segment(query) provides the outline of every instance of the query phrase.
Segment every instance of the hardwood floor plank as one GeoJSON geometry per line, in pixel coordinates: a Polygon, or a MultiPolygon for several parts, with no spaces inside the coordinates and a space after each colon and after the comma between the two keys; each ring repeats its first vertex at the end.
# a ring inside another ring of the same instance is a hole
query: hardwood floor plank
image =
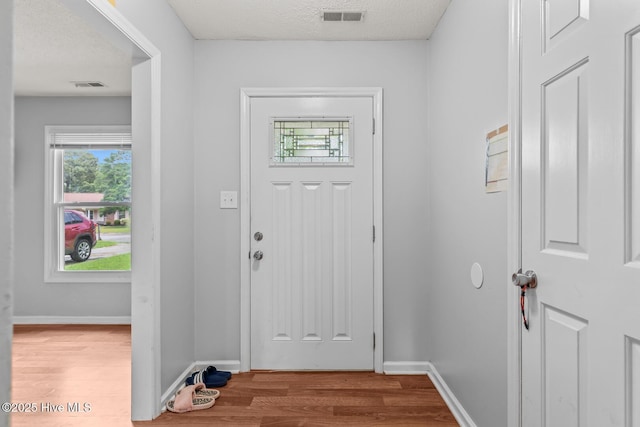
{"type": "Polygon", "coordinates": [[[296,396],[274,397],[268,397],[258,396],[253,399],[252,406],[261,406],[265,407],[278,406],[353,406],[359,405],[376,406],[383,405],[382,397],[357,397],[337,395],[331,396],[296,396]]]}
{"type": "Polygon", "coordinates": [[[209,417],[198,417],[190,416],[195,413],[189,413],[187,414],[165,414],[154,421],[146,422],[138,422],[132,423],[137,427],[183,427],[197,425],[209,426],[250,427],[257,427],[261,426],[262,417],[249,417],[245,416],[235,417],[222,417],[213,419],[209,417]]]}
{"type": "Polygon", "coordinates": [[[381,382],[375,379],[370,379],[360,380],[357,378],[351,378],[347,379],[333,379],[300,383],[301,384],[291,383],[291,389],[300,388],[311,390],[326,390],[337,389],[344,390],[353,389],[357,390],[362,389],[371,389],[386,390],[386,391],[402,389],[402,385],[398,382],[390,381],[381,382]]]}
{"type": "Polygon", "coordinates": [[[433,393],[424,395],[420,394],[420,395],[414,393],[403,395],[388,395],[383,397],[384,405],[389,406],[397,406],[401,407],[408,406],[420,406],[428,404],[439,404],[442,400],[441,396],[437,392],[433,393]]]}
{"type": "Polygon", "coordinates": [[[238,417],[254,417],[258,419],[264,417],[280,417],[285,418],[298,417],[323,418],[329,418],[334,416],[334,408],[330,406],[275,406],[265,407],[249,405],[244,407],[236,406],[227,406],[223,407],[216,404],[211,411],[207,410],[206,413],[195,415],[193,416],[206,416],[217,421],[219,418],[238,417]]]}
{"type": "Polygon", "coordinates": [[[317,419],[301,417],[295,418],[290,418],[285,420],[278,418],[264,417],[260,426],[279,427],[304,426],[313,427],[335,426],[340,425],[352,427],[353,426],[376,427],[393,425],[404,426],[417,426],[444,425],[436,421],[433,423],[426,418],[410,417],[393,417],[389,418],[381,417],[355,417],[350,416],[346,417],[335,417],[324,419],[317,419]]]}
{"type": "Polygon", "coordinates": [[[395,406],[379,406],[375,407],[367,406],[358,406],[350,407],[346,406],[334,408],[334,415],[339,416],[364,416],[387,417],[393,416],[408,417],[418,416],[421,417],[429,417],[452,421],[453,419],[447,411],[443,411],[443,408],[439,405],[424,405],[420,406],[399,407],[395,406]]]}
{"type": "Polygon", "coordinates": [[[254,397],[247,394],[246,392],[244,396],[239,396],[235,397],[231,396],[227,396],[225,391],[225,396],[220,398],[216,400],[216,408],[219,408],[223,406],[242,407],[249,407],[252,402],[254,397]]]}

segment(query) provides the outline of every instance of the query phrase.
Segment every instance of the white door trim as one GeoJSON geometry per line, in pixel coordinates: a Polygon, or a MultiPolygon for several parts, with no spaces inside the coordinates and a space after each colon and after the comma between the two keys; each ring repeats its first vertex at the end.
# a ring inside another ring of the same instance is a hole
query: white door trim
{"type": "Polygon", "coordinates": [[[519,289],[512,284],[510,275],[521,267],[522,262],[521,183],[521,53],[520,30],[521,16],[521,0],[509,0],[509,46],[508,71],[509,159],[508,218],[508,238],[507,242],[508,260],[508,276],[505,281],[507,296],[507,425],[516,427],[522,425],[522,401],[521,328],[519,306],[519,289]]]}
{"type": "MultiPolygon", "coordinates": [[[[86,0],[94,10],[82,14],[84,19],[93,27],[101,29],[104,34],[113,32],[105,20],[140,50],[132,53],[134,64],[132,96],[142,105],[144,110],[132,125],[134,134],[138,128],[141,134],[139,147],[149,158],[145,169],[135,168],[133,177],[137,199],[136,214],[151,221],[133,221],[132,235],[136,242],[132,249],[131,312],[132,336],[131,411],[131,420],[151,420],[161,413],[161,330],[160,299],[161,197],[161,132],[162,128],[161,105],[161,52],[115,8],[102,0],[86,0]],[[146,86],[135,92],[136,81],[146,86]],[[135,71],[135,66],[143,66],[139,71],[135,71]]],[[[82,4],[71,0],[65,0],[70,6],[82,4]]],[[[75,12],[79,7],[72,7],[75,12]]],[[[116,36],[115,43],[119,41],[116,36]]]]}
{"type": "Polygon", "coordinates": [[[375,122],[373,161],[373,175],[374,201],[373,212],[376,235],[374,246],[374,331],[376,339],[374,351],[374,370],[379,373],[383,373],[383,257],[382,152],[383,133],[382,124],[382,88],[241,88],[240,93],[241,119],[240,140],[240,160],[241,164],[240,187],[240,208],[241,234],[240,254],[241,276],[241,331],[240,371],[250,370],[251,340],[251,310],[250,277],[250,195],[250,106],[252,98],[270,97],[371,97],[373,101],[373,115],[375,122]]]}

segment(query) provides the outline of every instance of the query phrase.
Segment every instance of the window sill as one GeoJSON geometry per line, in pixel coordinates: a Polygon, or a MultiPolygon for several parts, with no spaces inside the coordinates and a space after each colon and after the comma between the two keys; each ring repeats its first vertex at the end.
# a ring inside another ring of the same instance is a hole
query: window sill
{"type": "Polygon", "coordinates": [[[98,272],[94,271],[55,271],[45,275],[45,283],[126,283],[131,283],[131,271],[102,271],[98,272]]]}

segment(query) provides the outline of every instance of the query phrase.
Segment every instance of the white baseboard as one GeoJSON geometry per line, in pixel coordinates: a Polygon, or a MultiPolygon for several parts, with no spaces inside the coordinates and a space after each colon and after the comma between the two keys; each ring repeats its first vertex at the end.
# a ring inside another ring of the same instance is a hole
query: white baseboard
{"type": "Polygon", "coordinates": [[[225,371],[229,371],[233,373],[240,373],[240,360],[213,360],[211,361],[196,361],[194,364],[195,366],[194,370],[198,370],[203,369],[209,366],[214,366],[218,370],[225,371]]]}
{"type": "Polygon", "coordinates": [[[13,316],[13,325],[59,324],[78,324],[123,325],[131,325],[131,316],[13,316]]]}
{"type": "Polygon", "coordinates": [[[206,368],[208,366],[215,366],[217,370],[229,371],[233,373],[238,373],[240,366],[240,360],[218,360],[216,361],[199,361],[193,362],[190,366],[186,368],[163,394],[161,397],[161,406],[163,406],[163,412],[167,401],[171,399],[175,395],[177,391],[184,387],[186,379],[190,376],[192,372],[206,368]]]}
{"type": "Polygon", "coordinates": [[[443,379],[438,372],[434,365],[427,361],[428,366],[428,370],[427,374],[445,402],[454,416],[457,422],[463,427],[477,427],[475,423],[443,379]]]}
{"type": "Polygon", "coordinates": [[[194,362],[188,367],[186,368],[161,396],[161,406],[163,406],[162,410],[164,411],[165,409],[166,402],[177,393],[177,391],[184,387],[186,378],[196,369],[194,362]]]}
{"type": "Polygon", "coordinates": [[[431,365],[429,362],[412,361],[408,361],[396,362],[387,361],[383,363],[383,372],[387,375],[422,375],[426,374],[430,371],[431,365]]]}

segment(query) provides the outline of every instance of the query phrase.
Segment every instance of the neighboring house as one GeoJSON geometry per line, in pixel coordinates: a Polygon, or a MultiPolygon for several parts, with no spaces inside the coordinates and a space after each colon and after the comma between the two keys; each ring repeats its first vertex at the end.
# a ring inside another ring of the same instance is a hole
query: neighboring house
{"type": "Polygon", "coordinates": [[[74,206],[73,209],[81,211],[91,220],[101,225],[113,225],[115,220],[129,219],[130,215],[129,210],[120,210],[113,213],[105,214],[101,212],[102,208],[100,207],[90,207],[82,206],[83,203],[98,203],[103,201],[104,197],[104,193],[64,193],[64,203],[78,203],[77,207],[74,206]]]}
{"type": "Polygon", "coordinates": [[[81,211],[91,220],[97,223],[104,224],[105,222],[105,217],[101,215],[99,207],[85,207],[81,205],[84,203],[98,203],[103,201],[104,195],[103,193],[64,193],[63,197],[64,203],[78,203],[78,206],[72,209],[81,211]]]}
{"type": "Polygon", "coordinates": [[[120,210],[113,213],[108,214],[104,216],[104,224],[110,225],[114,223],[115,220],[118,220],[129,219],[129,211],[127,210],[120,210]]]}

